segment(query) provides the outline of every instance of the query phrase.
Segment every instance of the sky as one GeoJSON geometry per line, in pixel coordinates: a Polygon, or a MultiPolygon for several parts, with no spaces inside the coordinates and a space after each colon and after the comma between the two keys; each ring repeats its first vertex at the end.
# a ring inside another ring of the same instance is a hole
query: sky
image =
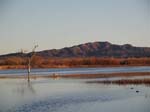
{"type": "Polygon", "coordinates": [[[150,47],[150,0],[0,0],[0,54],[5,54],[9,53],[18,52],[22,49],[27,50],[29,53],[34,46],[34,45],[39,44],[38,51],[50,49],[57,49],[71,46],[89,42],[102,41],[108,41],[114,44],[131,44],[137,46],[141,46],[150,47]]]}

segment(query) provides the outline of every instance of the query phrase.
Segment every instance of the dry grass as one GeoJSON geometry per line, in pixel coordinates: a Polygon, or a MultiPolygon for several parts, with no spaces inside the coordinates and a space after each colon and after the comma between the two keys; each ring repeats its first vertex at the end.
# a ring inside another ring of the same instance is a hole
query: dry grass
{"type": "MultiPolygon", "coordinates": [[[[67,58],[45,58],[38,56],[34,56],[34,58],[32,60],[31,64],[33,68],[62,68],[79,67],[99,67],[122,66],[149,66],[150,64],[150,58],[107,58],[91,57],[87,57],[67,58]]],[[[27,59],[22,57],[18,57],[12,56],[13,57],[8,57],[0,58],[0,69],[8,69],[25,68],[25,67],[27,64],[27,59]]]]}

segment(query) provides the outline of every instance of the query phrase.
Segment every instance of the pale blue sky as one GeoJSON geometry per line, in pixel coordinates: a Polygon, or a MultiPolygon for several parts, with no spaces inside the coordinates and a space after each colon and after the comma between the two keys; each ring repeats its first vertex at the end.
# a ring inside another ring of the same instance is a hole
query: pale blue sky
{"type": "Polygon", "coordinates": [[[123,44],[127,43],[132,44],[138,46],[150,46],[150,5],[149,0],[0,0],[0,54],[2,54],[19,51],[21,48],[29,50],[36,44],[40,45],[39,46],[38,50],[43,50],[47,49],[60,48],[88,42],[101,41],[108,41],[115,44],[123,44]]]}

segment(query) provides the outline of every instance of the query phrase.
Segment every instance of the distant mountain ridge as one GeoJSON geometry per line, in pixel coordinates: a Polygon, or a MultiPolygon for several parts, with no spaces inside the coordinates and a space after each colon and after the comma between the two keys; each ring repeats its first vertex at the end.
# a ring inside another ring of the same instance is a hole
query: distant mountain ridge
{"type": "Polygon", "coordinates": [[[91,43],[88,43],[77,45],[76,46],[68,47],[60,49],[47,50],[39,52],[37,52],[37,54],[43,57],[150,57],[150,48],[146,47],[136,47],[129,44],[122,45],[118,45],[112,44],[108,42],[95,42],[91,43]]]}
{"type": "MultiPolygon", "coordinates": [[[[36,55],[46,58],[51,57],[84,57],[113,57],[120,58],[137,57],[150,57],[150,47],[139,47],[133,46],[129,44],[120,45],[112,44],[108,42],[95,42],[91,43],[87,43],[74,46],[70,47],[66,47],[61,49],[43,50],[45,51],[36,52],[36,55]]],[[[15,56],[22,56],[22,54],[20,53],[13,53],[15,54],[11,54],[0,56],[0,57],[15,56]]],[[[24,56],[27,55],[29,54],[24,54],[24,56]]]]}

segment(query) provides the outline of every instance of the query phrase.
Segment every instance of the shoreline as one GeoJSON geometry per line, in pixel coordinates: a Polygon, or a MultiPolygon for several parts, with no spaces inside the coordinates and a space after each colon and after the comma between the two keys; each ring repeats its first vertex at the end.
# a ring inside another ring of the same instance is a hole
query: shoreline
{"type": "MultiPolygon", "coordinates": [[[[32,80],[41,79],[55,79],[53,80],[58,79],[75,79],[73,80],[80,79],[94,79],[96,80],[89,81],[85,81],[85,83],[90,84],[104,84],[109,85],[113,84],[120,85],[146,85],[150,86],[150,77],[146,78],[141,77],[140,79],[136,79],[136,77],[134,80],[134,77],[141,76],[150,76],[150,72],[135,72],[133,73],[118,73],[96,74],[81,74],[59,75],[55,74],[51,75],[31,75],[30,78],[32,82],[32,80]],[[117,80],[107,79],[108,78],[123,78],[121,79],[115,79],[117,80]],[[103,80],[97,80],[102,78],[107,78],[103,80]],[[132,77],[131,78],[133,79],[126,79],[128,78],[132,77]]],[[[19,75],[21,76],[16,75],[12,76],[11,75],[7,76],[0,76],[1,81],[3,79],[24,79],[28,80],[27,75],[26,76],[24,75],[19,75]]]]}
{"type": "MultiPolygon", "coordinates": [[[[150,76],[150,72],[128,72],[124,73],[108,73],[92,74],[75,74],[59,75],[55,74],[47,75],[37,75],[31,74],[30,77],[31,79],[42,78],[64,78],[68,79],[66,78],[75,79],[86,79],[101,78],[110,78],[119,77],[123,77],[127,78],[129,77],[144,76],[150,76]]],[[[1,74],[0,79],[11,78],[27,78],[27,75],[2,75],[1,74]]]]}

